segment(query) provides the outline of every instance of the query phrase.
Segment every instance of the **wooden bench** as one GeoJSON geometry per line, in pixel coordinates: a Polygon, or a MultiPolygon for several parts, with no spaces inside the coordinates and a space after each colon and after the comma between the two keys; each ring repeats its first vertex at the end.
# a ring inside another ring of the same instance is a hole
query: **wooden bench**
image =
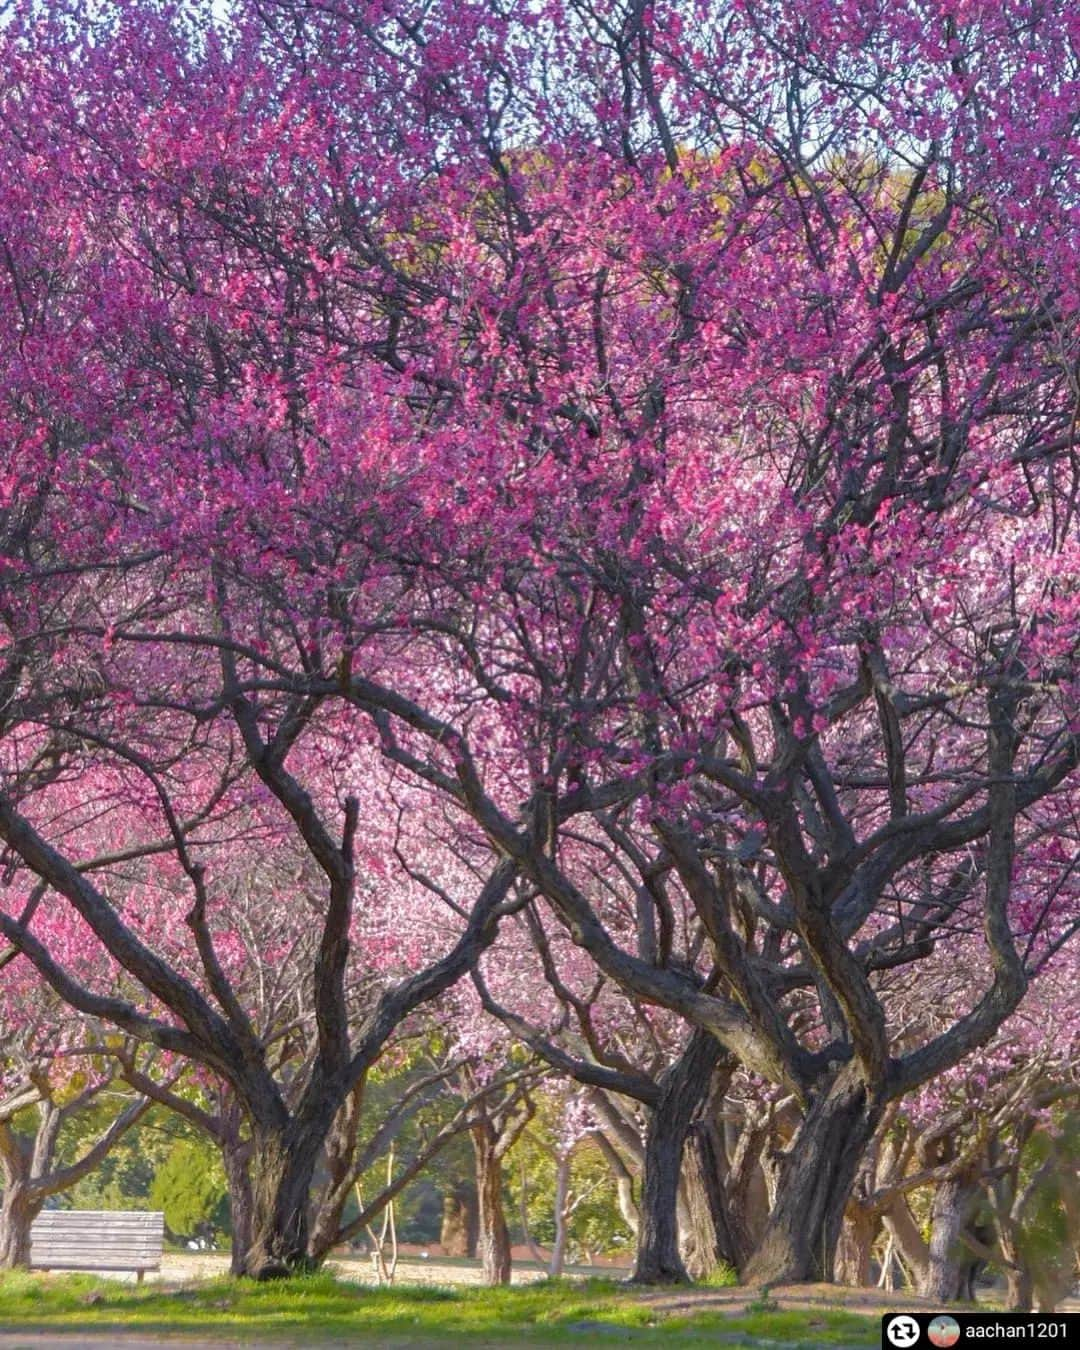
{"type": "Polygon", "coordinates": [[[39,1270],[134,1271],[140,1284],[147,1270],[155,1271],[160,1268],[164,1233],[163,1213],[147,1211],[79,1211],[49,1210],[41,1213],[31,1227],[31,1267],[39,1270]]]}

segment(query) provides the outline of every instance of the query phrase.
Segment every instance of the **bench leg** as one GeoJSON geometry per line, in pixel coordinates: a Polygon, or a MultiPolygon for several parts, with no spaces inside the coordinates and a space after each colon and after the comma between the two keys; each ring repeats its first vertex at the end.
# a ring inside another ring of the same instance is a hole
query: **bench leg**
{"type": "Polygon", "coordinates": [[[141,1269],[136,1272],[137,1276],[137,1284],[142,1284],[144,1277],[145,1271],[141,1269]]]}

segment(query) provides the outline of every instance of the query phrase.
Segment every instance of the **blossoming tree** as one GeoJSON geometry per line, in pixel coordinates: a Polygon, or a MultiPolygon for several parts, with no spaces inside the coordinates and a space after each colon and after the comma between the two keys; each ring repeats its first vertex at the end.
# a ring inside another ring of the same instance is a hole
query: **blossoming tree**
{"type": "Polygon", "coordinates": [[[1075,16],[1065,3],[703,4],[387,5],[374,10],[280,0],[205,21],[131,1],[98,14],[32,14],[4,29],[3,152],[10,170],[1,301],[15,337],[0,390],[5,432],[20,461],[3,486],[6,752],[0,830],[26,884],[1,926],[65,998],[214,1067],[244,1098],[268,1173],[256,1188],[255,1271],[299,1261],[307,1239],[297,1221],[325,1124],[398,1021],[467,970],[508,910],[535,894],[606,978],[636,1000],[661,1006],[801,1104],[776,1206],[747,1271],[763,1280],[828,1274],[854,1172],[888,1105],[985,1045],[1022,1000],[1031,968],[1017,915],[1039,891],[1033,927],[1052,945],[1072,935],[1076,883],[1054,843],[1076,794],[1076,559],[1075,16]],[[215,952],[205,845],[239,794],[265,799],[323,876],[322,938],[312,973],[321,1051],[296,1108],[285,1110],[215,952]],[[353,1041],[343,992],[360,842],[388,809],[374,753],[427,788],[475,847],[489,849],[446,956],[387,986],[353,1041]],[[140,848],[168,847],[191,894],[190,926],[205,985],[199,989],[127,925],[61,832],[57,795],[75,776],[108,769],[127,810],[144,810],[140,848]],[[922,961],[958,911],[981,929],[967,1004],[920,1042],[894,1054],[880,972],[922,961]],[[34,929],[31,874],[64,898],[167,1017],[76,989],[34,929]],[[584,874],[577,820],[613,851],[642,896],[633,930],[614,926],[584,874]],[[362,743],[368,799],[335,765],[362,743]]]}

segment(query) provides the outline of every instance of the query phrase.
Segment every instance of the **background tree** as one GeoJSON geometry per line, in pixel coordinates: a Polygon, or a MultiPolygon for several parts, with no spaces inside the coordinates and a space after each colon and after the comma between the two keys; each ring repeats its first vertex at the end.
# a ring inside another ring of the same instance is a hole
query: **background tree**
{"type": "Polygon", "coordinates": [[[24,968],[7,973],[0,1023],[0,1267],[29,1266],[31,1251],[31,1225],[48,1201],[64,1195],[91,1172],[145,1115],[150,1102],[117,1088],[115,1064],[97,1026],[84,1023],[24,968]],[[72,1128],[83,1137],[70,1158],[63,1155],[72,1128]]]}
{"type": "Polygon", "coordinates": [[[627,1247],[630,1233],[618,1209],[615,1179],[596,1138],[598,1127],[585,1097],[568,1085],[549,1085],[535,1095],[536,1113],[515,1149],[514,1165],[507,1169],[507,1188],[513,1198],[525,1240],[530,1243],[534,1258],[546,1268],[549,1278],[560,1278],[568,1262],[590,1261],[594,1254],[606,1255],[627,1247]]]}
{"type": "Polygon", "coordinates": [[[174,1145],[154,1175],[148,1198],[152,1209],[163,1211],[165,1224],[174,1240],[190,1240],[211,1245],[226,1223],[225,1210],[227,1187],[223,1168],[215,1151],[200,1146],[193,1141],[181,1140],[174,1145]]]}

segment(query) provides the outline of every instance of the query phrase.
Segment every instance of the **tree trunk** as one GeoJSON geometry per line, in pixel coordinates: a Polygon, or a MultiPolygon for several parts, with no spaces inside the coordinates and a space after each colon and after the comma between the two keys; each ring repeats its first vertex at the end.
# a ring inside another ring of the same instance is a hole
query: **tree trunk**
{"type": "Polygon", "coordinates": [[[321,1263],[337,1242],[343,1226],[343,1215],[355,1185],[353,1170],[366,1084],[362,1077],[345,1098],[336,1115],[320,1151],[323,1176],[316,1184],[309,1209],[310,1216],[308,1246],[308,1254],[313,1263],[321,1263]]]}
{"type": "Polygon", "coordinates": [[[242,1274],[261,1280],[279,1278],[312,1269],[314,1264],[308,1253],[308,1208],[313,1176],[323,1135],[310,1131],[290,1141],[285,1135],[258,1132],[253,1139],[249,1169],[251,1202],[251,1240],[241,1262],[242,1274]]]}
{"type": "Polygon", "coordinates": [[[732,1210],[724,1184],[726,1168],[722,1141],[712,1119],[704,1119],[691,1124],[684,1147],[682,1179],[686,1225],[681,1244],[685,1265],[692,1279],[702,1279],[723,1265],[739,1273],[747,1255],[748,1244],[738,1217],[732,1210]]]}
{"type": "Polygon", "coordinates": [[[548,1270],[549,1278],[560,1278],[563,1272],[568,1236],[568,1203],[571,1166],[571,1155],[567,1153],[559,1156],[557,1164],[554,1203],[555,1235],[548,1270]]]}
{"type": "Polygon", "coordinates": [[[921,1288],[926,1279],[929,1259],[929,1249],[912,1214],[906,1198],[902,1195],[897,1197],[883,1215],[884,1226],[894,1244],[897,1257],[908,1274],[914,1287],[921,1288]]]}
{"type": "Polygon", "coordinates": [[[745,1244],[740,1269],[740,1273],[744,1268],[749,1257],[762,1240],[773,1205],[768,1179],[768,1175],[760,1156],[753,1166],[744,1168],[742,1177],[732,1176],[728,1192],[730,1212],[737,1217],[740,1231],[745,1235],[745,1244]]]}
{"type": "Polygon", "coordinates": [[[228,1191],[232,1236],[231,1247],[230,1273],[234,1276],[242,1276],[246,1271],[246,1261],[252,1245],[252,1196],[248,1165],[249,1150],[245,1144],[235,1148],[223,1147],[222,1155],[228,1191]]]}
{"type": "Polygon", "coordinates": [[[636,1258],[632,1282],[644,1284],[688,1283],[690,1278],[680,1254],[678,1214],[680,1176],[684,1143],[695,1113],[709,1097],[712,1075],[723,1051],[718,1041],[706,1032],[696,1030],[681,1058],[671,1065],[662,1077],[660,1098],[653,1110],[647,1127],[636,1258]]]}
{"type": "Polygon", "coordinates": [[[503,1198],[501,1162],[498,1156],[496,1132],[488,1122],[484,1121],[474,1126],[471,1132],[475,1154],[479,1218],[478,1254],[481,1258],[483,1283],[494,1286],[509,1284],[511,1276],[511,1254],[509,1233],[505,1217],[503,1198]]]}
{"type": "Polygon", "coordinates": [[[0,1268],[26,1268],[30,1265],[31,1226],[42,1207],[42,1200],[34,1200],[32,1190],[22,1182],[8,1180],[0,1204],[0,1268]]]}
{"type": "Polygon", "coordinates": [[[1007,1310],[1014,1312],[1027,1312],[1033,1310],[1034,1296],[1034,1287],[1031,1272],[1025,1265],[1011,1265],[1006,1269],[1007,1289],[1007,1310]]]}
{"type": "Polygon", "coordinates": [[[940,1183],[935,1192],[931,1207],[931,1227],[927,1267],[925,1278],[919,1290],[920,1294],[939,1304],[956,1301],[963,1296],[965,1269],[968,1253],[961,1243],[961,1233],[971,1218],[978,1195],[978,1189],[967,1174],[962,1173],[940,1183]]]}
{"type": "MultiPolygon", "coordinates": [[[[976,1299],[976,1287],[978,1278],[986,1270],[988,1263],[986,1259],[969,1248],[961,1256],[961,1273],[959,1298],[963,1301],[975,1303],[976,1299]]],[[[995,1240],[995,1231],[992,1226],[984,1223],[972,1225],[968,1231],[978,1244],[986,1248],[992,1247],[995,1240]]]]}
{"type": "Polygon", "coordinates": [[[824,1089],[816,1093],[782,1161],[776,1200],[761,1239],[742,1275],[746,1282],[768,1285],[833,1278],[834,1258],[844,1212],[859,1164],[883,1114],[880,1104],[868,1101],[864,1085],[852,1067],[841,1070],[824,1089]]]}
{"type": "Polygon", "coordinates": [[[616,1148],[608,1138],[603,1129],[592,1130],[592,1136],[599,1147],[607,1163],[616,1185],[617,1203],[620,1215],[632,1235],[636,1238],[640,1222],[640,1215],[634,1195],[634,1177],[616,1148]]]}
{"type": "Polygon", "coordinates": [[[725,1194],[729,1213],[737,1230],[740,1258],[737,1268],[741,1272],[749,1255],[761,1239],[772,1206],[766,1172],[762,1164],[762,1154],[771,1141],[774,1123],[768,1115],[752,1118],[747,1114],[740,1124],[730,1119],[724,1121],[724,1152],[729,1161],[725,1183],[725,1194]]]}
{"type": "Polygon", "coordinates": [[[475,1257],[477,1249],[478,1229],[478,1208],[476,1191],[472,1186],[457,1185],[444,1195],[440,1237],[440,1244],[445,1255],[459,1257],[475,1257]]]}
{"type": "Polygon", "coordinates": [[[844,1216],[838,1241],[834,1265],[834,1272],[837,1283],[860,1288],[867,1287],[871,1281],[871,1252],[880,1221],[875,1214],[860,1206],[850,1204],[844,1216]]]}

